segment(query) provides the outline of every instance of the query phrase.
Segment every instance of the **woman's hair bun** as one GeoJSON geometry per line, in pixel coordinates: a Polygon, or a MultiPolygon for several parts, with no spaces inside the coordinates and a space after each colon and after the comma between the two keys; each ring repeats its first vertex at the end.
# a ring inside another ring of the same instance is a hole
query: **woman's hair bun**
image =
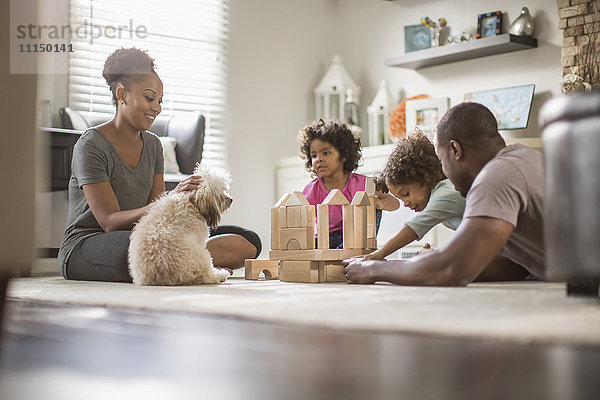
{"type": "Polygon", "coordinates": [[[138,77],[142,75],[153,73],[155,66],[154,59],[145,52],[134,47],[132,48],[121,48],[112,53],[105,61],[103,72],[103,76],[106,82],[109,86],[113,94],[113,101],[116,102],[116,88],[119,83],[126,87],[138,77]]]}

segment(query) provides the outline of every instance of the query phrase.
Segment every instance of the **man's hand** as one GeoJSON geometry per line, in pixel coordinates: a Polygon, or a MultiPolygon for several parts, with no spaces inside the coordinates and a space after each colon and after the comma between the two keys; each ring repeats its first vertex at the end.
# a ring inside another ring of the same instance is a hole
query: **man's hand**
{"type": "Polygon", "coordinates": [[[367,260],[363,258],[352,258],[341,261],[345,267],[343,271],[346,275],[348,283],[371,284],[376,282],[376,278],[375,274],[379,264],[383,263],[385,261],[367,260]]]}

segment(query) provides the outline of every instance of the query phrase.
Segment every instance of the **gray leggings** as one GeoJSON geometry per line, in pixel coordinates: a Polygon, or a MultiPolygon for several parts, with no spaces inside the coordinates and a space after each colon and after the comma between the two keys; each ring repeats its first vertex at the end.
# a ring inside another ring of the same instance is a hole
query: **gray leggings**
{"type": "MultiPolygon", "coordinates": [[[[63,278],[73,280],[101,281],[110,282],[132,282],[128,268],[128,250],[131,231],[113,231],[92,236],[86,239],[75,248],[69,257],[66,267],[63,271],[63,278]]],[[[210,233],[210,237],[225,234],[239,234],[256,247],[256,258],[262,250],[260,237],[253,231],[234,225],[221,225],[210,233]]]]}

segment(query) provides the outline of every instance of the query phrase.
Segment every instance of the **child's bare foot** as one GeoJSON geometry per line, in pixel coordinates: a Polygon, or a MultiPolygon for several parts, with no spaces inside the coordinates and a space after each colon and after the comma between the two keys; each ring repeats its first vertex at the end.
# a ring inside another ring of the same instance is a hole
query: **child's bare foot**
{"type": "Polygon", "coordinates": [[[432,251],[434,251],[434,250],[429,243],[425,243],[422,248],[418,253],[419,255],[422,254],[432,251]]]}

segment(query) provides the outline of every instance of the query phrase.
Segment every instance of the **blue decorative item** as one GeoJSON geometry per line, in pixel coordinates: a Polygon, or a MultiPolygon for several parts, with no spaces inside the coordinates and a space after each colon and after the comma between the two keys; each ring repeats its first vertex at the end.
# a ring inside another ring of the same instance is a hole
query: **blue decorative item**
{"type": "Polygon", "coordinates": [[[477,39],[488,37],[501,34],[502,28],[502,11],[496,11],[478,15],[477,36],[476,34],[477,39]]]}
{"type": "Polygon", "coordinates": [[[432,42],[430,30],[427,26],[420,24],[416,25],[406,26],[404,27],[405,33],[405,52],[410,52],[425,49],[432,47],[432,42]]]}
{"type": "Polygon", "coordinates": [[[473,101],[484,105],[493,113],[497,120],[499,130],[522,129],[527,127],[535,88],[534,84],[527,85],[495,89],[465,94],[465,101],[473,101]]]}

